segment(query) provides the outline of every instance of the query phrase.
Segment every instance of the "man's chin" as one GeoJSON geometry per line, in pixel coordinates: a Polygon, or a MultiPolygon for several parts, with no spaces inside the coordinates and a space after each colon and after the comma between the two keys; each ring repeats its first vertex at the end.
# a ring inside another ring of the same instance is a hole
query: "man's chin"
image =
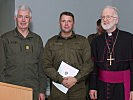
{"type": "Polygon", "coordinates": [[[104,25],[102,26],[104,30],[108,30],[112,27],[109,25],[104,25]]]}
{"type": "Polygon", "coordinates": [[[19,28],[21,31],[24,31],[28,29],[27,27],[23,27],[19,28]]]}
{"type": "Polygon", "coordinates": [[[73,30],[67,30],[69,31],[63,30],[62,32],[67,33],[69,33],[73,30]]]}

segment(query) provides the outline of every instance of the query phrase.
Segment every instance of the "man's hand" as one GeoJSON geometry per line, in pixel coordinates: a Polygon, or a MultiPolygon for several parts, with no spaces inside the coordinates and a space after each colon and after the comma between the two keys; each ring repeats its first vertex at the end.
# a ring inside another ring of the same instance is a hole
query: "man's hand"
{"type": "Polygon", "coordinates": [[[90,90],[89,94],[91,99],[94,100],[98,99],[97,98],[97,91],[95,90],[90,90]]]}
{"type": "Polygon", "coordinates": [[[62,83],[65,87],[70,88],[76,84],[77,80],[75,77],[64,77],[64,79],[62,83]]]}
{"type": "Polygon", "coordinates": [[[133,100],[133,91],[131,91],[130,94],[130,99],[128,100],[133,100]]]}
{"type": "Polygon", "coordinates": [[[67,86],[67,82],[68,78],[66,77],[64,77],[62,83],[66,88],[67,86]]]}
{"type": "Polygon", "coordinates": [[[39,93],[39,100],[45,100],[45,94],[43,93],[39,93]]]}

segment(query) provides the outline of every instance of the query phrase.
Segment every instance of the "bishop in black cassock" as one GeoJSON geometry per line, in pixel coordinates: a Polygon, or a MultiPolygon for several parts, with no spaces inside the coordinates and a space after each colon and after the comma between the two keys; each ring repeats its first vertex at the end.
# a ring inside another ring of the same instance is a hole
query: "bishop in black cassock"
{"type": "MultiPolygon", "coordinates": [[[[91,45],[92,49],[92,58],[94,62],[94,69],[90,77],[90,90],[96,90],[97,92],[97,99],[100,100],[129,100],[130,96],[130,92],[133,91],[133,36],[131,33],[124,31],[118,29],[115,26],[113,31],[109,33],[108,31],[103,34],[99,35],[94,41],[93,40],[91,45]]],[[[110,10],[110,9],[114,11],[114,8],[107,7],[106,9],[110,10]]],[[[106,14],[107,18],[105,19],[110,19],[106,14]]],[[[92,92],[91,91],[90,96],[92,96],[92,92]]]]}

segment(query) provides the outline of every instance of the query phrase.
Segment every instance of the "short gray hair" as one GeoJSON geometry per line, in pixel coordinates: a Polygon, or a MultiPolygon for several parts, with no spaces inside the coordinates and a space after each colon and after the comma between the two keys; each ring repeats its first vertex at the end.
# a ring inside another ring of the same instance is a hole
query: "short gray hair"
{"type": "Polygon", "coordinates": [[[115,14],[114,17],[115,17],[119,18],[118,13],[118,9],[116,7],[110,6],[106,6],[102,11],[107,8],[112,9],[113,9],[115,14]]]}
{"type": "Polygon", "coordinates": [[[29,10],[30,14],[30,17],[32,17],[32,12],[30,7],[26,5],[19,5],[17,9],[15,11],[15,16],[17,17],[19,9],[20,10],[29,10]]]}

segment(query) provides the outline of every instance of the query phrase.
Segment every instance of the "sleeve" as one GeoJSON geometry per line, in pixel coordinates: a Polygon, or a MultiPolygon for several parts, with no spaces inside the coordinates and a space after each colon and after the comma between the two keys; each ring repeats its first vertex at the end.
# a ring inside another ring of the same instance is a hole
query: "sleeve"
{"type": "Polygon", "coordinates": [[[89,44],[91,44],[92,39],[90,34],[87,39],[88,39],[89,44]]]}
{"type": "Polygon", "coordinates": [[[130,81],[131,79],[130,84],[130,91],[133,91],[133,61],[131,61],[130,64],[130,72],[131,70],[130,77],[130,81]]]}
{"type": "Polygon", "coordinates": [[[60,83],[62,83],[63,79],[63,78],[56,70],[53,66],[53,59],[52,61],[53,57],[52,59],[52,53],[50,49],[50,45],[51,41],[48,41],[45,46],[42,59],[43,65],[43,69],[47,76],[53,81],[60,83]]]}
{"type": "Polygon", "coordinates": [[[83,64],[80,66],[82,66],[79,72],[75,77],[77,80],[77,81],[81,81],[82,80],[86,78],[84,77],[88,77],[87,76],[93,69],[93,62],[91,58],[91,50],[90,45],[87,39],[84,39],[82,43],[82,51],[83,49],[82,54],[83,64]]]}
{"type": "Polygon", "coordinates": [[[130,84],[130,91],[133,91],[133,39],[133,35],[130,37],[132,37],[131,42],[132,40],[131,44],[131,48],[132,47],[130,52],[132,53],[129,55],[132,55],[131,57],[130,66],[130,73],[131,71],[130,76],[130,81],[131,79],[130,84]]]}
{"type": "Polygon", "coordinates": [[[43,50],[43,44],[41,39],[41,47],[39,59],[39,74],[38,72],[39,80],[39,87],[40,85],[39,90],[40,88],[39,92],[41,93],[44,93],[46,89],[47,82],[47,78],[43,70],[42,61],[41,61],[43,50]]]}
{"type": "Polygon", "coordinates": [[[4,71],[6,63],[5,56],[4,43],[3,39],[0,37],[0,82],[3,82],[4,80],[4,71]]]}
{"type": "Polygon", "coordinates": [[[92,41],[95,37],[95,34],[90,34],[92,35],[89,35],[87,39],[88,39],[90,45],[92,41]]]}
{"type": "Polygon", "coordinates": [[[94,68],[92,72],[90,74],[90,80],[89,81],[90,85],[89,83],[90,87],[90,90],[96,90],[97,88],[96,84],[97,86],[97,74],[96,61],[96,57],[97,53],[96,55],[97,51],[96,46],[96,41],[92,41],[91,45],[91,49],[92,53],[91,52],[92,59],[94,62],[94,68]]]}

